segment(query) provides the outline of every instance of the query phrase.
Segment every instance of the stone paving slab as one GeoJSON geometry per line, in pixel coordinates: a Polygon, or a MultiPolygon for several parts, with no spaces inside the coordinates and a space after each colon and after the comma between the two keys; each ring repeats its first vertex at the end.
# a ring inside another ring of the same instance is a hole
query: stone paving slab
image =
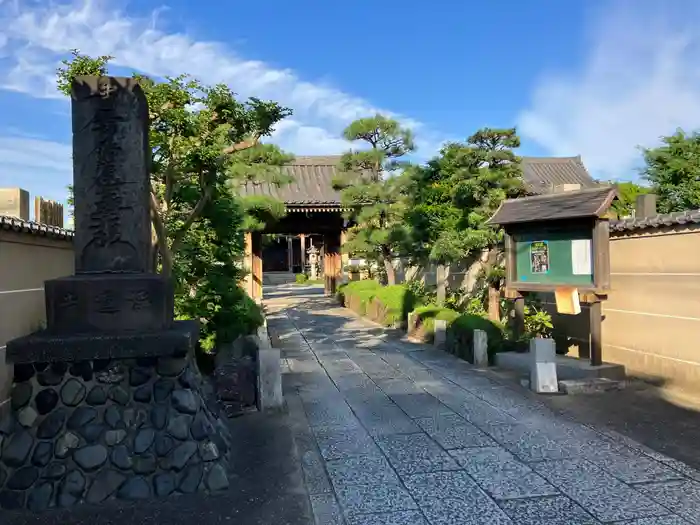
{"type": "Polygon", "coordinates": [[[417,511],[397,511],[397,512],[353,515],[347,520],[349,525],[429,525],[421,512],[417,511]]]}
{"type": "Polygon", "coordinates": [[[603,433],[555,414],[538,399],[461,360],[427,346],[393,339],[377,327],[332,304],[328,299],[311,295],[285,299],[280,294],[266,305],[273,316],[268,319],[273,341],[284,341],[284,357],[289,365],[285,386],[290,413],[298,423],[294,425],[305,480],[317,523],[356,525],[514,524],[519,525],[588,525],[608,523],[635,525],[700,525],[700,475],[696,470],[624,438],[603,433]]]}
{"type": "Polygon", "coordinates": [[[450,451],[450,453],[472,478],[488,493],[495,499],[535,498],[535,497],[559,495],[560,491],[536,473],[528,466],[518,461],[512,454],[500,447],[486,447],[477,449],[459,449],[450,451]]]}
{"type": "Polygon", "coordinates": [[[383,455],[358,455],[336,460],[327,461],[327,469],[334,486],[339,487],[350,485],[367,484],[392,484],[399,485],[400,481],[396,473],[383,455]]]}
{"type": "Polygon", "coordinates": [[[700,483],[696,481],[688,480],[682,481],[674,481],[663,483],[652,483],[639,486],[638,490],[655,501],[667,508],[672,509],[679,515],[694,524],[700,524],[700,483]]]}
{"type": "Polygon", "coordinates": [[[343,485],[335,488],[341,506],[349,516],[360,514],[413,510],[419,508],[407,490],[402,485],[390,483],[377,485],[373,484],[343,485]]]}
{"type": "Polygon", "coordinates": [[[533,464],[533,469],[596,517],[602,521],[618,521],[628,519],[662,516],[671,514],[670,510],[657,503],[651,498],[623,483],[593,464],[583,459],[573,460],[549,461],[533,464]]]}
{"type": "Polygon", "coordinates": [[[399,474],[404,475],[438,471],[455,470],[459,468],[457,462],[425,433],[416,433],[412,434],[398,434],[378,437],[377,441],[382,450],[386,455],[389,461],[399,474]]]}
{"type": "Polygon", "coordinates": [[[459,449],[467,447],[483,447],[497,445],[494,440],[475,426],[455,413],[443,413],[433,417],[418,418],[415,421],[421,428],[425,432],[443,448],[448,451],[452,449],[459,449]]]}
{"type": "Polygon", "coordinates": [[[477,524],[481,525],[494,524],[510,524],[511,521],[495,502],[486,495],[466,472],[460,471],[453,472],[439,472],[416,475],[406,478],[406,486],[416,499],[430,524],[477,524]]]}
{"type": "Polygon", "coordinates": [[[601,523],[568,497],[560,496],[543,498],[507,500],[499,502],[500,508],[516,523],[520,525],[595,525],[601,523]]]}

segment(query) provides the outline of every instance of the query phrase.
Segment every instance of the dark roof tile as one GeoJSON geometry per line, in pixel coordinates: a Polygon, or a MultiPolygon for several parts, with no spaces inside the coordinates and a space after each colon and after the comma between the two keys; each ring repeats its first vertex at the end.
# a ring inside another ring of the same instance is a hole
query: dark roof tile
{"type": "Polygon", "coordinates": [[[5,216],[0,216],[0,229],[7,230],[39,236],[43,236],[60,239],[72,239],[74,236],[74,231],[58,227],[27,221],[13,217],[5,216]]]}
{"type": "Polygon", "coordinates": [[[700,210],[689,210],[682,212],[676,212],[665,214],[658,214],[653,216],[641,218],[633,218],[611,221],[610,226],[611,232],[621,232],[641,230],[645,229],[687,225],[690,224],[700,224],[700,210]]]}
{"type": "MultiPolygon", "coordinates": [[[[340,193],[332,188],[333,179],[338,175],[337,165],[340,160],[340,154],[332,156],[300,156],[283,168],[284,172],[293,177],[294,181],[289,184],[279,186],[264,184],[248,184],[243,187],[242,194],[247,196],[256,195],[268,196],[284,202],[290,206],[319,205],[340,206],[340,193]]],[[[580,184],[582,188],[596,187],[597,183],[591,178],[581,161],[580,157],[553,158],[555,157],[522,157],[523,176],[528,191],[534,194],[542,194],[552,191],[553,187],[562,184],[580,184]]]]}
{"type": "Polygon", "coordinates": [[[555,186],[566,184],[580,184],[582,189],[594,187],[598,184],[590,175],[583,164],[579,155],[575,157],[522,157],[521,165],[523,172],[523,178],[527,188],[532,194],[542,194],[551,192],[555,186]]]}
{"type": "Polygon", "coordinates": [[[242,194],[246,196],[258,195],[271,197],[281,201],[288,205],[317,205],[336,206],[340,204],[340,193],[332,188],[333,179],[338,175],[337,165],[342,157],[338,156],[304,156],[296,157],[292,163],[283,167],[283,172],[294,179],[291,183],[278,186],[270,184],[246,184],[242,190],[242,194]]]}
{"type": "Polygon", "coordinates": [[[504,225],[525,222],[544,221],[593,217],[600,217],[607,212],[616,195],[616,190],[610,186],[598,186],[598,187],[572,191],[507,200],[503,202],[494,215],[488,222],[492,224],[504,225]]]}

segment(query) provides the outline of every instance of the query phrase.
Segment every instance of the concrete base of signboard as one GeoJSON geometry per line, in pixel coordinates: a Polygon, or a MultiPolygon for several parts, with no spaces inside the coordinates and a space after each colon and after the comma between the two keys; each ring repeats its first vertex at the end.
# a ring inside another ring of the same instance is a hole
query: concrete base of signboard
{"type": "Polygon", "coordinates": [[[626,384],[622,381],[613,380],[605,378],[593,378],[595,379],[572,380],[567,380],[559,381],[559,390],[564,393],[571,395],[580,394],[588,394],[612,391],[617,391],[623,389],[626,384]]]}
{"type": "MultiPolygon", "coordinates": [[[[616,364],[604,363],[600,366],[591,366],[587,360],[558,355],[555,357],[558,379],[561,380],[573,380],[603,378],[614,380],[624,380],[626,376],[624,366],[616,364]]],[[[495,354],[495,365],[506,370],[511,370],[524,373],[529,373],[530,369],[531,358],[529,353],[507,352],[495,354]]]]}

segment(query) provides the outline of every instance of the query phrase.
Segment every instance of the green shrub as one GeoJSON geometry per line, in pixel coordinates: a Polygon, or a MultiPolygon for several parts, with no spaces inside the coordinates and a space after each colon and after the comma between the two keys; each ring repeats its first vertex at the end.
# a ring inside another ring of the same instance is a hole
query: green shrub
{"type": "Polygon", "coordinates": [[[500,323],[491,321],[484,317],[478,315],[468,314],[462,314],[452,322],[447,331],[447,350],[459,357],[473,363],[473,336],[474,330],[479,329],[486,332],[488,341],[488,351],[490,359],[497,352],[501,350],[504,339],[504,326],[500,323]]]}
{"type": "Polygon", "coordinates": [[[551,314],[535,305],[525,305],[524,314],[525,333],[523,338],[528,340],[533,338],[542,337],[551,337],[553,329],[553,323],[551,314]]]}
{"type": "Polygon", "coordinates": [[[300,273],[295,275],[295,282],[298,284],[304,284],[308,282],[309,278],[305,273],[300,273]]]}
{"type": "Polygon", "coordinates": [[[378,291],[382,288],[380,283],[374,280],[363,280],[351,282],[343,286],[341,290],[343,305],[351,309],[360,315],[365,315],[367,311],[367,307],[370,302],[378,291]]]}
{"type": "Polygon", "coordinates": [[[447,322],[448,327],[461,315],[459,312],[446,308],[433,305],[417,307],[413,312],[414,326],[408,326],[409,331],[416,330],[425,340],[430,341],[434,338],[434,326],[436,320],[442,320],[447,322]]]}
{"type": "Polygon", "coordinates": [[[372,314],[371,316],[373,320],[385,326],[397,326],[404,325],[407,319],[409,312],[413,311],[418,302],[414,293],[404,285],[393,285],[383,287],[373,291],[373,296],[371,299],[372,314]]]}
{"type": "Polygon", "coordinates": [[[346,286],[347,289],[350,293],[365,290],[377,290],[383,286],[377,281],[372,279],[365,279],[367,280],[356,281],[348,283],[346,286]]]}

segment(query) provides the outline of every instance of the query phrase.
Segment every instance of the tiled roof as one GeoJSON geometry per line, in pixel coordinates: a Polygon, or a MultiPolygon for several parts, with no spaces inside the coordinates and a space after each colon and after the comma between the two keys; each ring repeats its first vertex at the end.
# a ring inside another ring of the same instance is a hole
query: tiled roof
{"type": "Polygon", "coordinates": [[[689,210],[682,212],[677,212],[665,214],[658,214],[650,217],[640,218],[633,218],[610,221],[610,232],[621,232],[675,226],[680,226],[692,224],[696,224],[700,225],[700,210],[689,210]]]}
{"type": "Polygon", "coordinates": [[[600,217],[606,213],[616,195],[616,190],[610,186],[602,186],[594,188],[514,199],[510,199],[503,202],[488,223],[502,225],[535,221],[544,221],[593,217],[600,217]]]}
{"type": "MultiPolygon", "coordinates": [[[[340,155],[331,156],[300,156],[282,169],[295,180],[289,184],[279,186],[263,184],[248,184],[241,190],[245,196],[260,195],[272,197],[285,203],[290,206],[306,206],[315,205],[340,206],[340,193],[332,188],[333,179],[338,175],[337,165],[340,160],[340,155]]],[[[554,157],[522,157],[523,176],[528,190],[535,195],[550,192],[554,186],[565,184],[580,184],[582,188],[596,187],[597,183],[591,178],[579,157],[558,158],[554,157]]]]}
{"type": "Polygon", "coordinates": [[[66,239],[71,240],[74,236],[74,232],[71,230],[23,220],[14,217],[0,216],[0,229],[7,230],[34,235],[62,239],[66,239]]]}
{"type": "Polygon", "coordinates": [[[278,186],[265,184],[248,184],[242,189],[242,193],[247,196],[257,195],[272,197],[291,206],[319,205],[330,206],[338,206],[340,202],[340,193],[332,188],[333,179],[338,175],[337,165],[340,161],[341,155],[334,156],[299,156],[290,164],[283,168],[284,173],[294,178],[291,183],[278,186]]]}
{"type": "Polygon", "coordinates": [[[541,194],[551,192],[554,186],[566,184],[580,184],[582,189],[594,187],[598,184],[590,175],[583,164],[579,155],[575,157],[522,157],[521,165],[523,172],[523,176],[527,189],[534,194],[541,194]]]}

